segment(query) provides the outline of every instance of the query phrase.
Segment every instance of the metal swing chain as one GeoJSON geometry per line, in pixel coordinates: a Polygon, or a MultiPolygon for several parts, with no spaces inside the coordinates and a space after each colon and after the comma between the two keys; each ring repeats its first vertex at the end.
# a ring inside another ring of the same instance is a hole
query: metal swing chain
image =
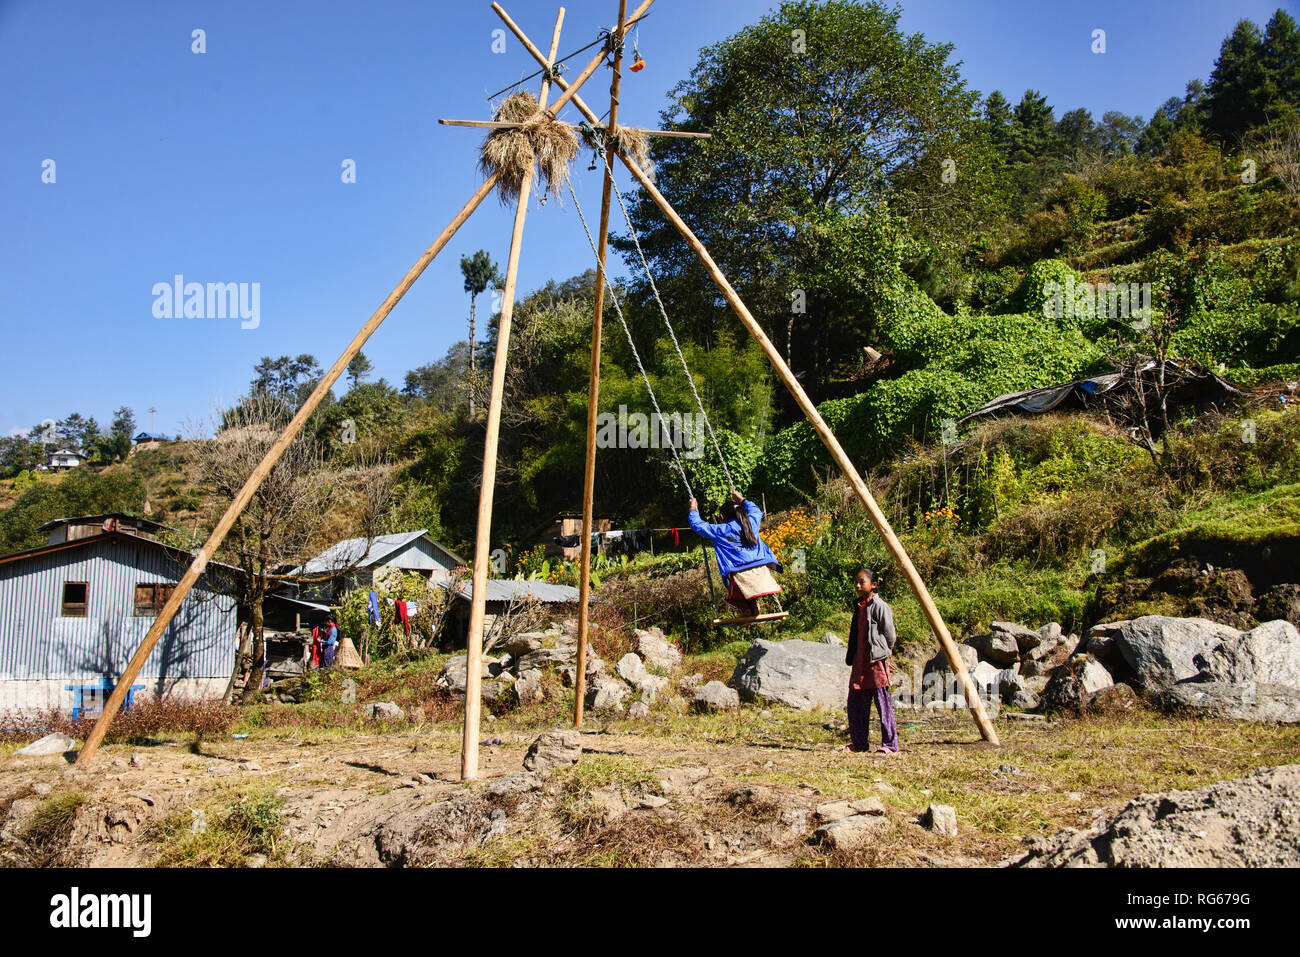
{"type": "Polygon", "coordinates": [[[667,329],[693,395],[727,479],[729,488],[734,491],[736,487],[719,444],[696,387],[695,382],[685,358],[668,315],[642,247],[620,192],[616,188],[614,191],[650,284],[662,318],[667,329]]]}
{"type": "MultiPolygon", "coordinates": [[[[652,386],[623,314],[618,297],[609,278],[607,271],[601,270],[612,302],[645,385],[657,417],[657,426],[661,427],[665,420],[660,409],[652,386]]],[[[572,186],[571,180],[566,175],[566,183],[587,237],[590,246],[599,264],[599,255],[580,203],[572,186]]],[[[681,478],[689,497],[695,498],[675,444],[670,441],[668,445],[681,478]]]]}

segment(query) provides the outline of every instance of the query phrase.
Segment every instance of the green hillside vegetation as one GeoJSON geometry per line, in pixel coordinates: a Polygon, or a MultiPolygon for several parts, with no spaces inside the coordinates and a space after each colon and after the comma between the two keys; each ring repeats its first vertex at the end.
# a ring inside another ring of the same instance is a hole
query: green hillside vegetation
{"type": "MultiPolygon", "coordinates": [[[[1280,9],[1263,29],[1244,20],[1225,42],[1207,83],[1195,79],[1146,118],[1056,109],[1032,88],[1017,102],[966,88],[950,47],[903,34],[896,12],[876,3],[789,3],[701,54],[697,68],[671,92],[664,124],[713,133],[711,140],[658,139],[653,146],[660,187],[718,261],[871,483],[955,633],[1001,618],[1078,629],[1095,620],[1157,610],[1248,622],[1271,606],[1264,595],[1296,577],[1300,412],[1277,401],[1300,375],[1300,31],[1280,9]],[[1175,413],[1170,432],[1149,450],[1101,415],[1069,414],[975,422],[942,442],[942,428],[1001,394],[1087,377],[1152,354],[1211,369],[1244,390],[1226,409],[1175,413]],[[1115,314],[1100,286],[1125,282],[1145,291],[1148,315],[1115,314]],[[790,24],[807,31],[808,55],[789,50],[790,24]],[[1051,288],[1076,291],[1068,309],[1055,309],[1051,288]]],[[[761,354],[657,210],[637,194],[630,213],[738,487],[767,504],[771,529],[802,508],[826,523],[784,582],[790,616],[778,633],[816,635],[846,626],[849,575],[862,563],[881,569],[905,639],[929,646],[928,628],[875,532],[761,354]]],[[[370,379],[369,362],[349,368],[349,388],[314,414],[307,436],[332,468],[389,469],[394,491],[385,530],[423,528],[464,556],[472,553],[487,390],[499,316],[490,316],[483,341],[464,342],[407,374],[401,387],[370,379]]],[[[543,563],[532,546],[557,512],[580,508],[594,270],[528,293],[515,308],[493,530],[515,573],[575,582],[574,567],[543,563]]],[[[75,512],[149,509],[187,547],[209,531],[223,503],[196,480],[190,442],[127,455],[97,444],[90,466],[61,476],[38,475],[30,441],[4,447],[0,550],[39,545],[41,522],[75,512]]],[[[601,566],[601,614],[622,625],[655,622],[698,651],[735,639],[706,627],[712,610],[698,550],[601,566]]],[[[611,448],[597,455],[596,509],[629,528],[683,524],[686,496],[665,450],[611,448]]],[[[614,237],[631,277],[617,290],[662,409],[693,413],[695,405],[628,234],[614,237]]],[[[631,350],[607,307],[600,410],[651,411],[631,350]]],[[[313,355],[262,359],[244,401],[271,397],[284,421],[322,373],[313,355]]],[[[687,466],[697,495],[716,506],[727,490],[712,447],[687,466]]],[[[357,516],[346,504],[317,532],[314,548],[356,532],[357,516]]],[[[494,282],[486,253],[465,285],[472,298],[494,282]]]]}

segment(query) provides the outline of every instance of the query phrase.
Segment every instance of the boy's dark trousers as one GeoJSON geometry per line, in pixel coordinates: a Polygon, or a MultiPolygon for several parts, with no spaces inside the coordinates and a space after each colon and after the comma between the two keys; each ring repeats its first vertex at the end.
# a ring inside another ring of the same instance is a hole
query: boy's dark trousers
{"type": "Polygon", "coordinates": [[[895,752],[899,748],[895,718],[890,687],[858,690],[850,688],[848,695],[847,710],[852,751],[869,751],[870,707],[874,701],[880,718],[882,737],[882,747],[895,752]]]}

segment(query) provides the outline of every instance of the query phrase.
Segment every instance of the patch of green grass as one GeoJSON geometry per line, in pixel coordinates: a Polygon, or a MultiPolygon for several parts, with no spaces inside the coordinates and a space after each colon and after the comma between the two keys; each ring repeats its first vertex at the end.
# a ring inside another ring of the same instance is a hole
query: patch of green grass
{"type": "Polygon", "coordinates": [[[71,850],[68,845],[78,812],[86,800],[85,794],[79,790],[72,790],[60,794],[52,795],[41,801],[20,834],[25,850],[24,857],[31,866],[52,866],[70,863],[69,856],[71,850]]]}
{"type": "Polygon", "coordinates": [[[586,794],[609,787],[616,787],[626,790],[651,784],[657,779],[650,768],[641,767],[633,758],[617,755],[588,755],[576,764],[558,773],[557,779],[565,791],[575,794],[586,794]]]}
{"type": "Polygon", "coordinates": [[[269,863],[284,863],[287,850],[279,811],[281,802],[272,789],[258,789],[193,809],[183,808],[152,824],[146,832],[146,840],[159,845],[152,864],[159,867],[244,867],[250,854],[265,854],[269,863]]]}
{"type": "Polygon", "coordinates": [[[1139,543],[1128,551],[1115,571],[1160,569],[1182,556],[1211,555],[1223,561],[1249,567],[1257,561],[1263,548],[1270,547],[1279,552],[1277,560],[1281,560],[1280,550],[1300,547],[1300,484],[1288,484],[1250,495],[1218,495],[1184,517],[1177,527],[1139,543]]]}

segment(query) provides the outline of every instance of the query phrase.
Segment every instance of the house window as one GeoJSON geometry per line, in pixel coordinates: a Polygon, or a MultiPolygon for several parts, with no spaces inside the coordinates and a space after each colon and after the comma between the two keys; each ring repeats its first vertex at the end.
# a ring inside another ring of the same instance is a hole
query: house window
{"type": "Polygon", "coordinates": [[[134,613],[136,617],[148,616],[155,617],[159,614],[174,590],[175,585],[158,583],[137,583],[135,587],[134,613]]]}
{"type": "Polygon", "coordinates": [[[87,617],[87,605],[88,583],[84,582],[64,582],[63,589],[61,611],[61,615],[65,617],[87,617]]]}

